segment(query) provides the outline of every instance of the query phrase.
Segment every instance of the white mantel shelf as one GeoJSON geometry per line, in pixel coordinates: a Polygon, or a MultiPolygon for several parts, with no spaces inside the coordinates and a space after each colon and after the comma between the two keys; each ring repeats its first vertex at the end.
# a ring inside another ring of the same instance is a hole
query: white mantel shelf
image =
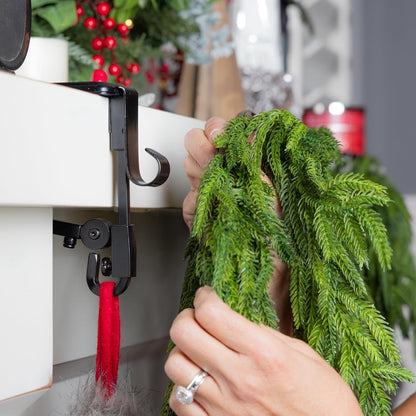
{"type": "MultiPolygon", "coordinates": [[[[54,353],[53,324],[60,325],[63,300],[84,299],[75,310],[83,316],[95,315],[97,298],[87,291],[85,281],[86,250],[78,249],[79,258],[63,256],[53,243],[52,227],[55,208],[76,217],[79,211],[92,208],[112,212],[116,211],[115,156],[111,151],[108,127],[109,106],[107,98],[64,86],[37,81],[0,71],[0,255],[2,266],[0,277],[0,324],[3,340],[0,346],[0,414],[11,406],[14,412],[6,414],[20,415],[22,410],[36,394],[49,388],[53,379],[53,364],[85,357],[94,353],[94,335],[91,330],[88,344],[78,335],[77,348],[54,353]],[[74,285],[64,277],[68,274],[79,276],[74,285]],[[68,266],[71,258],[75,265],[68,266]],[[58,298],[53,300],[53,292],[58,298]]],[[[152,180],[157,170],[156,161],[143,150],[148,146],[168,158],[171,170],[169,179],[161,187],[140,187],[130,183],[131,210],[144,210],[164,208],[179,208],[190,187],[182,167],[185,154],[183,143],[184,134],[192,128],[204,126],[201,121],[139,106],[139,150],[141,173],[144,180],[152,180]]],[[[124,346],[148,340],[143,336],[126,334],[124,346]]],[[[64,327],[60,341],[67,344],[68,333],[64,327]]],[[[137,293],[130,295],[132,306],[137,305],[137,293]]],[[[161,327],[147,337],[160,336],[161,327]]],[[[82,322],[75,312],[71,321],[82,322]]],[[[89,325],[96,325],[91,317],[89,325]]]]}
{"type": "MultiPolygon", "coordinates": [[[[8,178],[0,181],[0,206],[31,206],[102,208],[113,208],[116,204],[113,171],[113,155],[110,149],[108,126],[108,99],[89,93],[60,85],[46,83],[0,72],[0,134],[1,138],[0,169],[1,178],[8,178]]],[[[180,207],[189,187],[183,168],[185,154],[183,139],[186,132],[192,128],[204,126],[201,121],[146,107],[139,107],[139,158],[142,175],[145,180],[153,179],[156,172],[156,162],[144,150],[147,146],[166,156],[171,166],[171,174],[166,183],[156,188],[131,185],[131,209],[164,208],[180,207]]]]}

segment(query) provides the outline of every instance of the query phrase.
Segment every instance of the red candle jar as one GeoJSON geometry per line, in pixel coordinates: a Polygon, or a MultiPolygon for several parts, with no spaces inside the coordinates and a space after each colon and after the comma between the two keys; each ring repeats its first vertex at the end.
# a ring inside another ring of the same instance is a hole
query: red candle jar
{"type": "Polygon", "coordinates": [[[302,121],[307,127],[312,128],[326,127],[330,130],[336,139],[340,142],[340,146],[342,153],[358,156],[363,156],[365,153],[365,114],[363,109],[359,108],[348,108],[339,102],[334,102],[325,107],[317,105],[312,109],[306,109],[302,117],[302,121]]]}

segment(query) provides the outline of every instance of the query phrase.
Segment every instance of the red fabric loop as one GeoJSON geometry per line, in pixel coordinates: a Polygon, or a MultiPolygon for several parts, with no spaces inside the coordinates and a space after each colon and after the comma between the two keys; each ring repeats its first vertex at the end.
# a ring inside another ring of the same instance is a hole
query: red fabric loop
{"type": "Polygon", "coordinates": [[[117,379],[119,359],[120,341],[120,326],[119,303],[119,298],[113,295],[114,282],[103,282],[100,284],[99,303],[98,332],[97,341],[96,374],[96,382],[101,384],[105,398],[109,399],[112,395],[117,384],[117,379]]]}

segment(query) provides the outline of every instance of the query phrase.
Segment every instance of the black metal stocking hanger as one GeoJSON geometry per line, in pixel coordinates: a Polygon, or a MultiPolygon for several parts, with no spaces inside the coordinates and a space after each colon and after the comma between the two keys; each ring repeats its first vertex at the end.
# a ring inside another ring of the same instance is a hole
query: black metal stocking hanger
{"type": "MultiPolygon", "coordinates": [[[[118,224],[114,225],[103,219],[92,219],[81,225],[53,220],[53,233],[64,237],[64,247],[73,248],[79,238],[88,249],[96,250],[111,246],[111,259],[103,258],[101,262],[101,271],[103,275],[120,278],[113,290],[114,297],[120,295],[127,289],[131,278],[136,276],[136,246],[134,232],[134,227],[130,222],[130,202],[129,185],[130,181],[139,186],[159,186],[167,180],[170,172],[170,166],[168,160],[158,152],[148,148],[144,149],[158,162],[158,172],[155,178],[149,182],[144,181],[140,173],[138,151],[138,94],[136,90],[115,84],[96,82],[83,82],[79,83],[66,83],[60,84],[109,98],[109,122],[110,144],[111,151],[116,152],[117,164],[118,224]]],[[[94,252],[89,254],[88,259],[86,276],[88,286],[94,294],[99,295],[99,287],[100,255],[94,252]]]]}
{"type": "MultiPolygon", "coordinates": [[[[101,263],[101,270],[104,275],[120,278],[114,289],[114,295],[118,296],[126,290],[132,277],[136,276],[136,251],[134,229],[130,222],[129,182],[142,186],[159,186],[167,180],[170,172],[169,162],[164,156],[151,149],[144,149],[158,162],[158,173],[152,181],[146,183],[140,175],[138,152],[138,94],[136,90],[127,88],[120,85],[105,83],[85,82],[81,83],[66,83],[62,85],[100,95],[109,99],[109,122],[110,146],[117,156],[118,224],[114,225],[104,219],[92,219],[81,225],[57,221],[53,221],[53,233],[64,236],[64,247],[73,248],[79,238],[89,249],[96,250],[111,246],[111,260],[105,257],[101,263]]],[[[0,0],[0,69],[12,72],[21,66],[24,60],[29,46],[31,23],[31,0],[0,0]]],[[[95,294],[99,295],[99,284],[100,256],[96,253],[89,253],[86,273],[88,286],[95,294]]]]}

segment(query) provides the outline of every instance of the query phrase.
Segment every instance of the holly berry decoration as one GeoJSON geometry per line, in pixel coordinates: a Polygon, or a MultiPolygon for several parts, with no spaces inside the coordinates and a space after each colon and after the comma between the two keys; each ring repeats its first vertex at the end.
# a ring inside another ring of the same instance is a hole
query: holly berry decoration
{"type": "Polygon", "coordinates": [[[105,62],[103,56],[101,55],[95,54],[97,55],[93,55],[92,59],[96,65],[99,65],[97,66],[101,67],[103,66],[105,62]]]}
{"type": "Polygon", "coordinates": [[[102,69],[97,69],[93,71],[92,77],[92,81],[97,82],[107,82],[108,78],[108,74],[102,69]]]}
{"type": "Polygon", "coordinates": [[[112,1],[94,0],[76,0],[77,25],[82,24],[83,29],[91,33],[91,42],[92,60],[95,68],[91,76],[91,81],[102,82],[107,82],[110,77],[114,77],[114,81],[125,86],[131,85],[132,81],[131,76],[139,74],[141,69],[139,64],[134,62],[118,62],[117,55],[117,46],[119,41],[129,42],[129,27],[123,22],[118,22],[111,16],[112,6],[112,1]]]}
{"type": "Polygon", "coordinates": [[[106,16],[110,14],[111,8],[109,4],[105,2],[101,2],[97,4],[96,9],[97,13],[101,16],[106,16]]]}
{"type": "Polygon", "coordinates": [[[139,73],[141,69],[140,65],[132,62],[130,62],[126,64],[126,70],[131,73],[133,74],[137,74],[139,73]]]}
{"type": "Polygon", "coordinates": [[[104,44],[106,48],[110,49],[114,49],[116,47],[117,43],[116,39],[112,36],[107,36],[104,41],[104,44]]]}
{"type": "Polygon", "coordinates": [[[121,69],[119,65],[115,63],[111,63],[108,68],[108,73],[109,71],[110,75],[116,76],[121,74],[121,69]]]}
{"type": "Polygon", "coordinates": [[[115,19],[111,18],[106,18],[103,23],[104,27],[108,30],[110,30],[114,29],[117,25],[115,19]]]}
{"type": "Polygon", "coordinates": [[[97,37],[92,40],[91,45],[92,49],[94,49],[96,51],[101,51],[104,47],[104,40],[98,37],[97,37]]]}
{"type": "Polygon", "coordinates": [[[89,17],[84,20],[84,27],[88,30],[94,30],[97,26],[97,19],[96,19],[92,17],[89,17]]]}
{"type": "Polygon", "coordinates": [[[129,30],[128,26],[124,23],[120,23],[117,25],[117,29],[121,36],[127,36],[129,30]]]}

